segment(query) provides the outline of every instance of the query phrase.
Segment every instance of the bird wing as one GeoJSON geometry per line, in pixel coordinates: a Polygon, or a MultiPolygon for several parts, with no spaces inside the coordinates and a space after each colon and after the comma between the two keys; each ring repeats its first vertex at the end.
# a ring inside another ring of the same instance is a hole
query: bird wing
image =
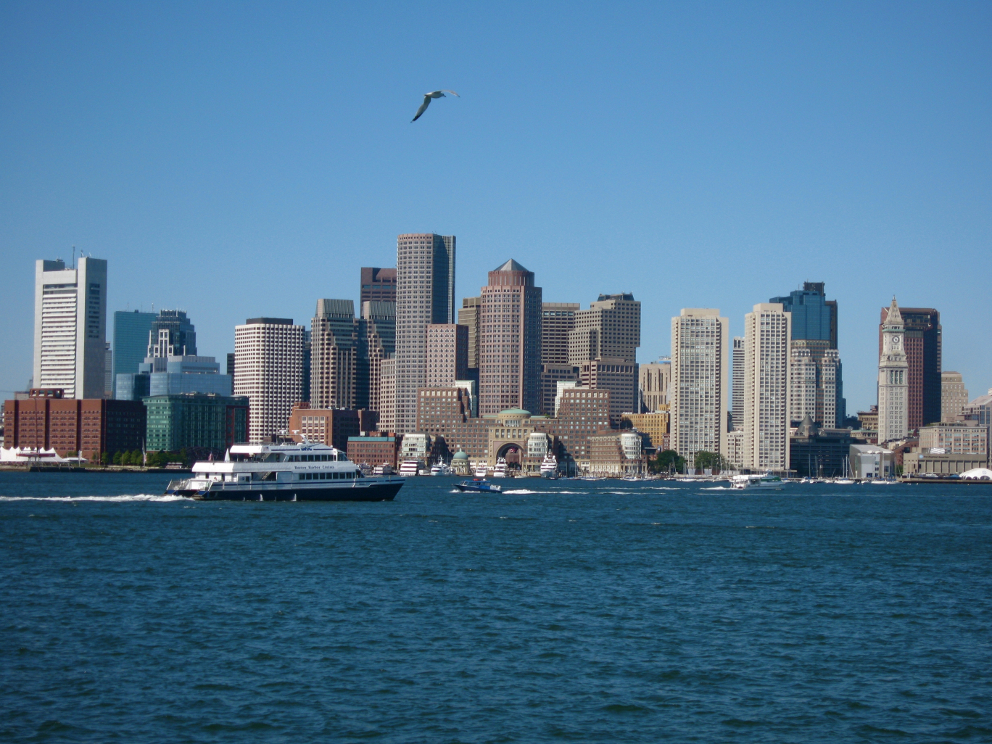
{"type": "Polygon", "coordinates": [[[415,117],[411,121],[411,123],[416,121],[424,112],[428,107],[431,101],[430,94],[424,96],[424,100],[422,104],[416,113],[415,117]]]}
{"type": "Polygon", "coordinates": [[[443,90],[442,92],[450,93],[455,96],[457,97],[461,97],[457,93],[451,90],[443,90]]]}

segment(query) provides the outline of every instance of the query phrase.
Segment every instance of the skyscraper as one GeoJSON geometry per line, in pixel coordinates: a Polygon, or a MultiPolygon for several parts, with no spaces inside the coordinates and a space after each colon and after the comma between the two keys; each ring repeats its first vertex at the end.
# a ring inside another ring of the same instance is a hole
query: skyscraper
{"type": "Polygon", "coordinates": [[[360,306],[369,301],[377,301],[396,302],[397,270],[393,268],[361,267],[360,306]]]}
{"type": "Polygon", "coordinates": [[[639,388],[641,407],[642,412],[649,413],[662,410],[662,406],[668,406],[669,402],[668,394],[671,382],[671,372],[672,366],[670,361],[663,358],[651,363],[639,366],[639,388]]]}
{"type": "Polygon", "coordinates": [[[543,302],[542,307],[542,328],[541,359],[542,365],[563,365],[569,363],[569,334],[575,327],[576,315],[580,310],[580,303],[555,303],[543,302]]]}
{"type": "MultiPolygon", "coordinates": [[[[396,302],[378,301],[369,301],[362,304],[359,326],[358,389],[357,407],[370,409],[380,413],[380,423],[383,411],[382,382],[383,365],[386,360],[394,356],[396,347],[396,302]]],[[[390,411],[390,420],[395,420],[395,411],[390,411]]],[[[391,403],[395,407],[395,394],[391,403]]]]}
{"type": "Polygon", "coordinates": [[[465,325],[451,324],[432,324],[427,326],[427,370],[426,387],[448,387],[454,385],[457,380],[466,380],[468,372],[467,354],[468,338],[468,329],[465,325]]]}
{"type": "Polygon", "coordinates": [[[185,311],[162,309],[152,321],[148,339],[147,352],[147,357],[197,356],[195,328],[189,320],[185,311]]]}
{"type": "Polygon", "coordinates": [[[732,351],[732,424],[733,430],[742,430],[744,417],[744,373],[745,351],[745,339],[741,337],[734,337],[732,351]]]}
{"type": "Polygon", "coordinates": [[[310,401],[314,409],[355,408],[357,391],[358,326],[354,313],[354,303],[350,300],[320,299],[317,303],[315,314],[311,322],[310,340],[311,344],[310,373],[310,401]]]}
{"type": "Polygon", "coordinates": [[[476,370],[476,376],[479,366],[479,343],[481,303],[483,299],[479,297],[462,298],[462,306],[458,311],[458,324],[466,326],[468,330],[468,368],[476,370]]]}
{"type": "MultiPolygon", "coordinates": [[[[770,298],[769,303],[781,303],[785,312],[789,312],[792,317],[792,337],[793,369],[795,374],[808,374],[810,362],[814,366],[815,378],[813,409],[791,409],[792,420],[795,425],[807,414],[824,428],[834,428],[842,425],[846,416],[846,404],[843,394],[842,367],[838,349],[838,310],[837,301],[825,299],[825,284],[821,282],[804,282],[802,290],[796,290],[785,296],[770,298]]],[[[792,387],[802,387],[808,380],[796,379],[792,387]]]]}
{"type": "Polygon", "coordinates": [[[952,371],[942,371],[941,376],[942,383],[941,400],[941,406],[942,410],[941,421],[947,423],[956,422],[969,401],[968,392],[963,382],[963,378],[960,373],[952,371]]]}
{"type": "MultiPolygon", "coordinates": [[[[907,367],[908,423],[909,432],[941,419],[942,333],[939,310],[931,308],[899,308],[904,328],[903,350],[906,356],[907,367]]],[[[882,355],[884,326],[888,309],[882,307],[879,331],[879,348],[882,355]]]]}
{"type": "Polygon", "coordinates": [[[536,412],[540,404],[541,334],[542,289],[534,285],[534,274],[515,261],[511,259],[489,273],[489,284],[482,288],[481,320],[479,413],[485,415],[514,407],[536,412]]]}
{"type": "Polygon", "coordinates": [[[878,389],[878,441],[880,445],[888,441],[905,438],[909,434],[908,417],[909,406],[908,385],[908,366],[904,343],[905,330],[902,317],[894,296],[882,325],[882,347],[879,362],[878,389]]]}
{"type": "Polygon", "coordinates": [[[396,404],[395,424],[397,431],[403,433],[414,432],[416,425],[417,389],[426,383],[426,327],[431,323],[455,323],[455,236],[444,236],[433,234],[403,234],[397,239],[396,404]]]}
{"type": "Polygon", "coordinates": [[[293,404],[300,400],[302,389],[303,354],[305,329],[303,325],[294,325],[292,319],[266,318],[250,319],[235,328],[235,362],[234,395],[249,397],[249,442],[255,444],[265,442],[274,434],[286,429],[293,404]]]}
{"type": "Polygon", "coordinates": [[[719,316],[719,309],[682,309],[680,316],[672,318],[672,355],[671,442],[674,449],[691,464],[697,452],[703,451],[725,454],[728,366],[728,320],[719,316]]]}
{"type": "Polygon", "coordinates": [[[36,267],[33,383],[36,388],[61,388],[66,398],[103,398],[105,385],[107,264],[106,260],[83,257],[78,260],[77,268],[67,268],[62,260],[37,260],[36,267]]]}
{"type": "Polygon", "coordinates": [[[745,317],[744,403],[743,430],[743,466],[756,470],[785,471],[789,469],[789,406],[791,314],[784,311],[781,303],[758,303],[745,317]]]}
{"type": "Polygon", "coordinates": [[[114,316],[113,343],[114,360],[113,369],[115,394],[116,396],[116,375],[121,374],[134,374],[138,372],[138,366],[143,362],[147,352],[152,323],[157,316],[153,313],[147,313],[136,311],[115,311],[114,316]]]}

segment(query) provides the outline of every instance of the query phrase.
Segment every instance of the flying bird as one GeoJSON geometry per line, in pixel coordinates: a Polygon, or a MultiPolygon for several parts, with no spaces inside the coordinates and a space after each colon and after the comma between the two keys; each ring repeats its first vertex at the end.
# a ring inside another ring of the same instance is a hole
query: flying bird
{"type": "Polygon", "coordinates": [[[440,90],[427,93],[424,96],[424,101],[416,113],[415,117],[411,120],[411,124],[421,117],[428,107],[432,99],[446,97],[444,93],[450,93],[456,97],[461,97],[457,93],[451,90],[440,90]]]}

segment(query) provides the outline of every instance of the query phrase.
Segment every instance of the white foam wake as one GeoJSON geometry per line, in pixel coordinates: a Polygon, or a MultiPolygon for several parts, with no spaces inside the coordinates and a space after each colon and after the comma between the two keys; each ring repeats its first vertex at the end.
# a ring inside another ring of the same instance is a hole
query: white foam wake
{"type": "Polygon", "coordinates": [[[115,503],[138,502],[161,502],[188,501],[186,497],[174,495],[139,494],[131,495],[103,496],[50,496],[46,497],[24,496],[0,496],[0,501],[28,501],[51,502],[111,502],[115,503]]]}

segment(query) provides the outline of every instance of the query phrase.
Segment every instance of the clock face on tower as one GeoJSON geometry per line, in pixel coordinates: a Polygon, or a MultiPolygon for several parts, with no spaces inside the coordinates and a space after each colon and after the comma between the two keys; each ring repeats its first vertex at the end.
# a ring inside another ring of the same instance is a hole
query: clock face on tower
{"type": "Polygon", "coordinates": [[[892,337],[892,344],[897,346],[900,342],[900,338],[897,334],[892,337]]]}

